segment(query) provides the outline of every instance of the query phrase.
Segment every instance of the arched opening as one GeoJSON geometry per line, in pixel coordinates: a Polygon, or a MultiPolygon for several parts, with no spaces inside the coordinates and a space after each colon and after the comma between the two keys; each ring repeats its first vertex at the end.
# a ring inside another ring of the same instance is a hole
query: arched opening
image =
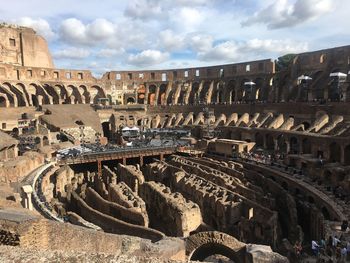
{"type": "Polygon", "coordinates": [[[255,93],[256,91],[255,98],[259,101],[267,101],[268,95],[268,90],[266,86],[264,84],[264,80],[262,78],[258,78],[254,81],[256,84],[256,88],[255,93]]]}
{"type": "Polygon", "coordinates": [[[171,89],[167,97],[167,105],[172,105],[173,103],[173,97],[174,93],[172,89],[171,89]]]}
{"type": "Polygon", "coordinates": [[[278,151],[281,153],[287,153],[287,146],[284,135],[282,135],[284,134],[280,135],[277,137],[278,151]]]}
{"type": "Polygon", "coordinates": [[[222,244],[214,243],[207,243],[199,247],[195,250],[190,258],[190,260],[195,261],[203,261],[207,258],[213,255],[222,255],[228,258],[234,262],[236,263],[241,262],[242,259],[240,257],[237,253],[230,248],[222,244]]]}
{"type": "Polygon", "coordinates": [[[33,94],[32,93],[31,98],[32,102],[34,107],[38,107],[39,105],[39,101],[37,96],[33,94]]]}
{"type": "Polygon", "coordinates": [[[330,148],[329,161],[334,163],[335,162],[340,162],[341,160],[341,149],[340,145],[335,142],[334,142],[330,144],[330,148]]]}
{"type": "Polygon", "coordinates": [[[12,136],[17,137],[19,136],[19,129],[16,127],[12,129],[12,136]]]}
{"type": "MultiPolygon", "coordinates": [[[[67,88],[68,92],[69,90],[69,95],[73,98],[72,96],[74,96],[74,98],[72,102],[71,103],[77,104],[81,104],[82,102],[82,97],[79,91],[76,87],[72,85],[68,85],[67,88]]],[[[104,96],[100,96],[99,98],[103,97],[104,96]]],[[[97,92],[99,93],[99,91],[97,92]]],[[[99,95],[101,94],[97,94],[99,95]]]]}
{"type": "Polygon", "coordinates": [[[231,82],[230,80],[228,84],[227,91],[228,93],[226,97],[226,101],[229,103],[233,103],[235,100],[235,81],[231,80],[231,82]]]}
{"type": "Polygon", "coordinates": [[[308,130],[310,127],[310,123],[308,122],[303,122],[302,125],[304,126],[304,130],[308,130]]]}
{"type": "Polygon", "coordinates": [[[87,104],[91,103],[90,102],[90,94],[87,90],[87,87],[83,85],[80,85],[78,89],[80,93],[82,96],[83,102],[85,102],[87,104]]]}
{"type": "Polygon", "coordinates": [[[98,101],[100,100],[98,99],[101,99],[106,98],[105,94],[102,88],[98,86],[93,86],[92,85],[91,90],[95,92],[92,94],[95,94],[93,98],[93,103],[95,104],[102,103],[98,101]]]}
{"type": "Polygon", "coordinates": [[[349,145],[345,147],[344,152],[344,161],[345,165],[350,165],[350,145],[349,145]]]}
{"type": "Polygon", "coordinates": [[[166,86],[167,85],[163,84],[159,87],[158,101],[158,105],[165,105],[166,103],[166,86]]]}
{"type": "Polygon", "coordinates": [[[7,101],[5,97],[1,95],[0,96],[0,107],[7,107],[7,101]]]}
{"type": "Polygon", "coordinates": [[[110,123],[108,122],[103,122],[102,125],[103,132],[103,136],[109,139],[110,137],[110,123]]]}
{"type": "Polygon", "coordinates": [[[274,141],[272,135],[268,134],[267,133],[265,137],[266,143],[266,149],[269,150],[274,150],[274,141]]]}
{"type": "Polygon", "coordinates": [[[322,208],[322,213],[324,217],[325,220],[331,220],[330,214],[327,208],[325,207],[322,208]]]}
{"type": "Polygon", "coordinates": [[[59,95],[55,90],[54,88],[47,84],[44,84],[43,87],[48,94],[53,98],[53,103],[55,104],[59,104],[59,95]]]}
{"type": "Polygon", "coordinates": [[[263,147],[264,143],[263,135],[260,133],[256,133],[255,136],[255,142],[257,147],[263,147]]]}
{"type": "Polygon", "coordinates": [[[49,144],[49,140],[47,136],[44,136],[43,139],[43,146],[48,146],[49,144]]]}
{"type": "Polygon", "coordinates": [[[307,138],[306,138],[302,140],[302,150],[303,154],[311,154],[311,143],[309,139],[307,138]]]}
{"type": "MultiPolygon", "coordinates": [[[[311,76],[312,78],[312,91],[311,89],[313,99],[320,100],[324,99],[324,86],[322,82],[323,78],[322,79],[323,72],[321,71],[317,71],[311,76]]],[[[310,98],[309,99],[310,101],[310,98]]]]}
{"type": "Polygon", "coordinates": [[[207,102],[207,97],[210,86],[210,83],[209,82],[205,82],[203,85],[203,87],[200,93],[199,98],[199,103],[204,104],[208,103],[207,102]]]}
{"type": "Polygon", "coordinates": [[[34,141],[36,145],[37,144],[41,144],[41,138],[39,137],[35,137],[34,141]]]}
{"type": "Polygon", "coordinates": [[[26,106],[26,103],[24,93],[20,90],[23,90],[23,86],[22,85],[20,89],[15,86],[10,84],[11,83],[4,83],[3,86],[7,86],[7,90],[11,91],[16,97],[17,101],[17,106],[26,106]]]}
{"type": "Polygon", "coordinates": [[[194,82],[196,83],[193,83],[192,88],[190,92],[189,100],[189,104],[192,105],[196,103],[196,99],[199,87],[199,83],[198,82],[194,82]]]}
{"type": "Polygon", "coordinates": [[[282,186],[284,190],[288,191],[288,184],[286,182],[282,182],[282,186]]]}
{"type": "Polygon", "coordinates": [[[140,104],[144,104],[145,102],[145,87],[144,85],[140,85],[137,91],[137,103],[140,104]]]}
{"type": "Polygon", "coordinates": [[[128,97],[126,103],[129,104],[134,104],[135,103],[135,99],[132,97],[128,97]]]}
{"type": "Polygon", "coordinates": [[[290,153],[294,154],[298,154],[299,152],[299,143],[297,138],[295,137],[291,137],[290,140],[290,153]]]}
{"type": "Polygon", "coordinates": [[[156,86],[154,85],[150,85],[148,89],[149,90],[148,95],[148,104],[154,106],[156,101],[155,102],[156,92],[156,86]]]}

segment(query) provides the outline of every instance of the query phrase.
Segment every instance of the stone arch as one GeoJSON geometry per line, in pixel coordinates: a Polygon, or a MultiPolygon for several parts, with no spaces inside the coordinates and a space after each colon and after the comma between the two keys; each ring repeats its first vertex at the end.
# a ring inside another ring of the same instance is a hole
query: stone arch
{"type": "Polygon", "coordinates": [[[331,220],[331,217],[329,212],[327,208],[325,207],[323,207],[322,210],[321,210],[325,220],[331,220]]]}
{"type": "Polygon", "coordinates": [[[311,154],[311,143],[309,139],[308,138],[304,138],[302,141],[302,150],[303,154],[311,154]]]}
{"type": "Polygon", "coordinates": [[[93,96],[92,100],[94,104],[97,104],[98,103],[98,99],[103,98],[105,98],[106,97],[104,92],[102,88],[100,86],[94,85],[92,86],[91,87],[91,93],[93,96]]]}
{"type": "Polygon", "coordinates": [[[266,144],[266,148],[269,150],[274,150],[274,143],[273,136],[270,134],[266,134],[265,137],[266,144]]]}
{"type": "Polygon", "coordinates": [[[167,86],[166,84],[162,84],[161,86],[160,84],[158,98],[158,103],[156,104],[161,105],[165,105],[166,103],[166,92],[167,86]]]}
{"type": "Polygon", "coordinates": [[[293,154],[298,154],[299,152],[299,142],[297,138],[293,136],[292,138],[291,136],[289,143],[290,141],[290,152],[293,154]]]}
{"type": "Polygon", "coordinates": [[[341,160],[341,148],[339,144],[335,142],[332,142],[329,147],[329,161],[332,162],[340,162],[341,160]]]}
{"type": "MultiPolygon", "coordinates": [[[[14,94],[10,91],[9,87],[6,84],[0,85],[0,93],[4,94],[5,97],[6,95],[8,102],[9,100],[9,105],[15,107],[19,104],[17,104],[17,99],[14,94]]],[[[11,86],[10,83],[9,85],[11,86]]]]}
{"type": "Polygon", "coordinates": [[[79,91],[82,97],[83,103],[88,104],[90,103],[90,93],[88,91],[87,87],[84,85],[80,85],[78,88],[79,91]]]}
{"type": "Polygon", "coordinates": [[[323,71],[316,71],[316,72],[312,74],[311,79],[312,77],[312,83],[311,90],[312,98],[315,99],[319,100],[324,99],[324,87],[320,81],[322,79],[323,71]]]}
{"type": "Polygon", "coordinates": [[[212,255],[219,254],[227,257],[235,262],[245,262],[246,245],[233,237],[227,234],[215,231],[211,231],[207,232],[202,232],[189,236],[186,240],[186,254],[189,260],[197,260],[202,261],[206,258],[212,255]]]}
{"type": "Polygon", "coordinates": [[[135,98],[133,97],[128,97],[126,100],[126,104],[135,104],[135,98]]]}
{"type": "Polygon", "coordinates": [[[350,165],[350,145],[347,145],[344,149],[344,164],[346,165],[350,165]]]}
{"type": "Polygon", "coordinates": [[[192,85],[192,88],[190,92],[189,100],[189,104],[191,105],[196,103],[197,101],[197,96],[200,84],[198,82],[194,82],[192,85]]]}
{"type": "Polygon", "coordinates": [[[235,87],[235,82],[234,80],[230,80],[228,83],[227,87],[226,88],[226,101],[229,103],[231,103],[235,101],[236,92],[235,87]]]}
{"type": "Polygon", "coordinates": [[[68,103],[68,97],[69,97],[68,93],[66,89],[63,85],[58,85],[58,84],[53,87],[58,95],[59,95],[59,100],[60,98],[61,103],[68,103]]]}
{"type": "Polygon", "coordinates": [[[16,83],[18,84],[14,85],[14,89],[15,87],[19,92],[23,94],[23,98],[27,107],[28,105],[29,107],[30,103],[29,94],[28,94],[25,84],[21,83],[16,83]]]}
{"type": "Polygon", "coordinates": [[[145,102],[145,96],[146,90],[144,85],[143,84],[139,85],[139,86],[137,90],[137,103],[140,104],[144,104],[145,102]]]}
{"type": "Polygon", "coordinates": [[[157,88],[156,85],[152,84],[148,87],[148,94],[147,103],[150,105],[154,106],[156,102],[156,92],[157,88]]]}
{"type": "Polygon", "coordinates": [[[240,83],[240,84],[237,88],[237,100],[240,101],[248,101],[250,98],[250,94],[251,96],[250,92],[246,92],[248,91],[246,90],[244,84],[245,82],[249,82],[249,79],[243,79],[240,83]]]}
{"type": "Polygon", "coordinates": [[[50,96],[52,97],[54,105],[55,104],[59,104],[60,102],[59,94],[57,92],[53,87],[47,84],[44,84],[43,87],[50,96]]]}
{"type": "Polygon", "coordinates": [[[265,82],[263,78],[256,78],[254,82],[256,83],[255,96],[256,99],[260,101],[267,101],[269,92],[268,88],[265,84],[265,82]]]}
{"type": "Polygon", "coordinates": [[[287,153],[287,146],[284,135],[282,134],[280,134],[277,138],[277,150],[281,153],[287,153]]]}
{"type": "Polygon", "coordinates": [[[23,91],[23,87],[24,85],[19,88],[21,89],[19,89],[15,86],[11,84],[6,82],[7,83],[3,83],[3,86],[7,86],[8,90],[16,97],[16,100],[17,106],[28,106],[28,104],[26,100],[25,95],[23,91]]]}
{"type": "Polygon", "coordinates": [[[37,106],[45,104],[52,104],[52,98],[43,87],[34,83],[31,83],[28,88],[28,91],[31,96],[33,106],[37,106]]]}
{"type": "Polygon", "coordinates": [[[173,101],[174,94],[174,90],[172,89],[171,89],[168,94],[166,103],[168,104],[166,105],[172,105],[173,101]]]}
{"type": "Polygon", "coordinates": [[[71,103],[74,104],[81,104],[82,102],[82,96],[79,91],[77,87],[72,85],[68,85],[67,88],[68,93],[70,98],[71,98],[71,103]],[[74,98],[74,102],[73,100],[74,98]]]}
{"type": "Polygon", "coordinates": [[[264,138],[262,134],[258,132],[258,133],[255,134],[255,142],[257,147],[263,147],[264,145],[264,138]]]}
{"type": "Polygon", "coordinates": [[[199,98],[199,102],[202,103],[206,104],[207,102],[207,97],[210,87],[211,83],[208,81],[207,81],[203,83],[203,86],[201,92],[200,90],[199,98]]]}
{"type": "Polygon", "coordinates": [[[0,92],[0,107],[6,107],[6,108],[10,106],[10,104],[6,95],[5,94],[1,94],[0,92]]]}

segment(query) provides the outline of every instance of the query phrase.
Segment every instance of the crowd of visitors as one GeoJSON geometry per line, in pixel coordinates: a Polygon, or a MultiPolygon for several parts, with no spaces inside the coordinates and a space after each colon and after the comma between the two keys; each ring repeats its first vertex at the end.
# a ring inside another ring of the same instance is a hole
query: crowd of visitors
{"type": "MultiPolygon", "coordinates": [[[[322,239],[318,241],[314,240],[311,241],[311,250],[314,257],[315,255],[317,262],[334,263],[343,263],[350,262],[350,240],[344,241],[342,237],[338,237],[334,235],[335,236],[329,236],[328,240],[322,239]]],[[[294,246],[294,251],[296,258],[298,262],[304,262],[303,259],[305,254],[303,254],[303,247],[301,243],[297,241],[294,246]]]]}

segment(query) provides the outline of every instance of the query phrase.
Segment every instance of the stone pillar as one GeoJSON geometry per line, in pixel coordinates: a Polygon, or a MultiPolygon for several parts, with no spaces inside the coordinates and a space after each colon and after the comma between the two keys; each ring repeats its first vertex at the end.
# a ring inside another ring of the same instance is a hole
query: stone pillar
{"type": "Polygon", "coordinates": [[[32,202],[31,197],[31,195],[33,191],[32,187],[29,185],[24,185],[23,187],[22,185],[22,190],[24,193],[24,204],[25,208],[30,209],[28,210],[33,210],[32,202]]]}
{"type": "Polygon", "coordinates": [[[345,162],[345,149],[344,145],[341,145],[341,153],[340,160],[341,164],[344,164],[345,162]]]}
{"type": "Polygon", "coordinates": [[[278,147],[278,140],[275,138],[273,138],[274,144],[274,149],[275,151],[279,150],[278,147]]]}
{"type": "Polygon", "coordinates": [[[289,141],[285,141],[286,145],[286,153],[289,154],[290,150],[290,142],[289,141]]]}

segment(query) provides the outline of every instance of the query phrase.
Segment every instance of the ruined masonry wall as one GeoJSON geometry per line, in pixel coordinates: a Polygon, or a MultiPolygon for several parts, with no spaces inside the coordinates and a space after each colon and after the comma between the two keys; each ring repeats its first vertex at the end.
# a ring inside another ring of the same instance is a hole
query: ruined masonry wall
{"type": "Polygon", "coordinates": [[[162,239],[164,236],[164,234],[158,231],[144,227],[130,224],[107,215],[100,212],[92,208],[82,199],[74,192],[72,192],[71,203],[70,205],[73,207],[72,211],[77,211],[78,214],[82,216],[85,220],[90,221],[99,226],[105,231],[109,233],[118,234],[137,236],[143,238],[150,239],[156,241],[162,239]]]}

